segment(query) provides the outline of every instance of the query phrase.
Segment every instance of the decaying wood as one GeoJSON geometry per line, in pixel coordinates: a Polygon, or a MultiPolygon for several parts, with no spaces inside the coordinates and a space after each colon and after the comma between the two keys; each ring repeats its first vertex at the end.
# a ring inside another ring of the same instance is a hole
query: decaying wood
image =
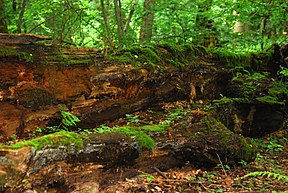
{"type": "Polygon", "coordinates": [[[38,41],[51,40],[53,39],[51,37],[38,35],[32,34],[17,34],[9,35],[11,34],[0,33],[0,45],[10,45],[27,44],[34,44],[38,42],[38,41]]]}
{"type": "MultiPolygon", "coordinates": [[[[147,67],[139,68],[129,64],[112,62],[103,57],[98,49],[66,49],[52,45],[34,44],[36,41],[49,40],[49,37],[29,35],[14,35],[0,34],[0,44],[7,48],[0,56],[0,100],[1,140],[5,140],[16,134],[23,137],[35,131],[38,126],[44,128],[48,126],[59,125],[61,117],[59,110],[63,108],[82,119],[78,127],[91,129],[105,121],[114,119],[123,115],[151,107],[156,103],[181,100],[192,100],[190,101],[213,99],[221,94],[225,93],[227,81],[232,75],[220,65],[221,60],[217,61],[217,57],[203,51],[199,51],[199,58],[189,62],[198,65],[187,67],[185,70],[168,65],[159,70],[147,67]]],[[[172,140],[158,141],[155,149],[162,154],[153,157],[153,152],[150,160],[141,160],[137,143],[122,136],[104,138],[90,137],[91,141],[86,143],[83,149],[77,150],[67,146],[54,148],[49,147],[36,151],[29,147],[19,150],[1,150],[1,163],[0,174],[5,177],[6,186],[12,190],[15,187],[24,190],[31,188],[31,184],[35,187],[47,186],[59,182],[71,190],[77,186],[71,186],[75,181],[73,174],[75,165],[82,163],[96,163],[100,166],[86,172],[93,173],[92,177],[98,179],[98,169],[102,167],[106,169],[123,164],[145,172],[154,169],[150,167],[138,167],[140,162],[152,162],[157,164],[157,169],[164,170],[190,162],[211,165],[218,163],[220,158],[223,165],[244,160],[250,162],[256,155],[246,147],[251,144],[239,135],[234,134],[223,126],[209,120],[195,124],[183,124],[187,133],[180,135],[176,129],[172,140]],[[222,145],[223,135],[227,140],[227,147],[222,145]],[[26,181],[26,187],[16,187],[26,181]],[[211,128],[215,130],[204,130],[211,128]]],[[[126,171],[115,174],[114,178],[124,178],[132,174],[126,171]]],[[[93,179],[96,183],[90,185],[97,188],[101,181],[93,179]]],[[[105,180],[112,178],[111,174],[100,179],[105,180]]],[[[169,53],[168,49],[161,48],[164,53],[169,53]]]]}
{"type": "MultiPolygon", "coordinates": [[[[7,190],[17,188],[24,189],[20,186],[24,181],[30,183],[34,188],[39,187],[46,187],[50,184],[61,179],[63,186],[67,186],[78,183],[71,181],[70,176],[77,175],[72,170],[79,164],[93,163],[95,167],[89,169],[86,178],[92,177],[89,173],[97,173],[97,179],[92,178],[93,182],[101,183],[105,180],[119,178],[126,178],[137,174],[126,171],[105,175],[107,170],[128,166],[133,170],[150,173],[154,170],[161,174],[161,172],[177,166],[184,166],[188,162],[192,163],[196,166],[206,166],[217,165],[220,161],[224,164],[236,164],[241,161],[251,162],[255,157],[255,152],[251,144],[240,135],[234,134],[222,125],[220,125],[211,117],[201,113],[198,122],[187,125],[186,122],[193,118],[188,116],[187,120],[176,127],[182,127],[181,132],[174,127],[173,140],[166,140],[162,137],[154,137],[158,144],[149,157],[146,152],[140,149],[138,143],[131,138],[118,133],[114,133],[98,135],[92,134],[88,135],[89,139],[85,139],[84,147],[78,148],[73,144],[69,144],[58,146],[46,146],[36,151],[31,147],[26,147],[19,149],[0,149],[0,160],[2,160],[0,167],[0,176],[7,190]],[[103,170],[99,172],[99,168],[103,168],[103,170]],[[150,166],[152,162],[154,167],[150,166]]],[[[57,141],[62,141],[61,136],[53,136],[57,137],[57,141]]],[[[85,170],[77,174],[85,175],[85,170]]]]}
{"type": "MultiPolygon", "coordinates": [[[[38,44],[16,45],[5,46],[6,50],[0,56],[0,80],[1,88],[0,92],[1,106],[9,109],[0,115],[2,122],[2,131],[3,137],[9,137],[14,134],[22,135],[26,135],[36,129],[36,126],[43,127],[58,124],[60,118],[59,110],[61,106],[70,111],[81,119],[80,127],[85,128],[92,128],[104,121],[114,119],[123,115],[147,108],[152,105],[160,102],[181,100],[186,99],[197,100],[205,97],[206,99],[215,97],[225,89],[225,85],[221,86],[221,82],[225,81],[227,74],[225,71],[220,72],[218,68],[203,65],[200,69],[188,69],[183,71],[172,66],[167,66],[161,71],[157,71],[147,68],[138,68],[128,64],[115,63],[104,58],[101,54],[99,50],[91,49],[66,49],[50,45],[38,44]],[[18,113],[11,117],[9,111],[17,111],[18,113]],[[14,120],[15,124],[11,125],[8,120],[14,120]],[[190,83],[194,83],[192,88],[190,83]]],[[[23,34],[23,38],[36,38],[29,35],[25,36],[23,34]]],[[[18,35],[10,36],[17,39],[18,35]]]]}

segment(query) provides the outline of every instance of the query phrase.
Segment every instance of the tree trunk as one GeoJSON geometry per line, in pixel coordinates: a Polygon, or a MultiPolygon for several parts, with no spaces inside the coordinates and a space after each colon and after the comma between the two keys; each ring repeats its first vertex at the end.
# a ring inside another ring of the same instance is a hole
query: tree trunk
{"type": "Polygon", "coordinates": [[[27,2],[27,0],[23,0],[23,1],[20,14],[19,15],[19,20],[17,24],[17,33],[21,33],[21,28],[22,24],[25,11],[27,2]]]}
{"type": "Polygon", "coordinates": [[[118,47],[121,48],[123,47],[124,35],[123,26],[121,10],[121,0],[114,0],[114,7],[116,20],[117,26],[118,42],[118,47]]]}
{"type": "MultiPolygon", "coordinates": [[[[112,46],[113,48],[113,43],[111,35],[111,31],[110,29],[109,22],[107,14],[107,10],[105,6],[104,0],[100,0],[101,7],[103,19],[103,25],[105,30],[104,31],[104,37],[102,37],[103,45],[104,55],[107,56],[111,50],[112,46]]],[[[97,0],[96,1],[97,3],[97,0]]]]}
{"type": "Polygon", "coordinates": [[[7,24],[5,20],[6,16],[5,13],[6,15],[5,6],[5,0],[0,0],[0,33],[8,33],[8,31],[7,24]]]}
{"type": "Polygon", "coordinates": [[[153,6],[155,5],[156,1],[157,0],[145,0],[144,5],[144,13],[142,19],[142,23],[141,27],[140,34],[139,42],[142,43],[147,43],[151,42],[152,37],[153,33],[154,14],[153,6]]]}
{"type": "Polygon", "coordinates": [[[208,18],[207,13],[210,10],[213,3],[213,0],[206,0],[204,1],[199,3],[198,6],[198,12],[196,18],[196,24],[197,30],[198,30],[200,35],[196,38],[197,44],[200,44],[206,47],[208,47],[215,46],[217,37],[216,36],[216,30],[214,27],[213,22],[212,20],[208,18]]]}
{"type": "Polygon", "coordinates": [[[130,23],[133,15],[135,11],[135,9],[138,4],[139,0],[135,0],[135,2],[131,9],[128,17],[125,24],[124,32],[126,33],[128,29],[130,23]]]}

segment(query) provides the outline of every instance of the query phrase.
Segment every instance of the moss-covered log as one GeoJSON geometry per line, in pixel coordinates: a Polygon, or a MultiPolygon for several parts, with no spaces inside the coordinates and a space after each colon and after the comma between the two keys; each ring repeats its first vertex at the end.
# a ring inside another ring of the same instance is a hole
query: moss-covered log
{"type": "MultiPolygon", "coordinates": [[[[23,182],[29,179],[33,180],[33,177],[37,177],[37,174],[46,168],[62,161],[72,164],[73,163],[96,163],[108,168],[117,166],[132,165],[139,156],[139,151],[137,143],[132,140],[127,136],[118,133],[114,133],[107,135],[90,135],[89,137],[85,137],[72,132],[61,131],[61,132],[48,135],[28,141],[18,143],[8,146],[0,145],[0,189],[5,187],[6,190],[13,190],[17,188],[22,188],[23,182]],[[33,176],[32,179],[28,177],[33,176]]],[[[47,184],[56,179],[44,179],[47,184]]]]}
{"type": "Polygon", "coordinates": [[[122,173],[110,172],[107,176],[106,171],[110,169],[114,169],[128,165],[133,171],[151,172],[151,165],[161,170],[167,170],[176,166],[184,166],[188,161],[192,164],[198,167],[207,167],[214,166],[220,163],[225,164],[237,164],[241,161],[249,162],[255,160],[255,150],[252,144],[242,136],[235,134],[223,126],[222,123],[204,113],[199,112],[198,117],[199,121],[193,122],[191,120],[196,117],[192,114],[187,116],[185,121],[178,124],[177,128],[173,128],[173,140],[165,140],[164,133],[157,134],[152,136],[157,144],[154,150],[158,154],[149,156],[146,152],[140,149],[139,141],[132,135],[124,135],[118,132],[111,132],[104,134],[91,134],[85,137],[71,132],[61,132],[7,146],[0,146],[0,171],[1,187],[7,191],[14,190],[21,192],[32,187],[36,190],[41,191],[47,190],[51,184],[58,183],[70,190],[74,190],[77,183],[73,177],[81,178],[84,174],[88,174],[85,178],[99,184],[110,179],[115,179],[125,178],[136,174],[125,169],[122,173]],[[76,168],[83,167],[80,173],[76,168]],[[103,171],[98,169],[104,167],[103,171]],[[187,120],[191,121],[187,125],[187,120]]]}

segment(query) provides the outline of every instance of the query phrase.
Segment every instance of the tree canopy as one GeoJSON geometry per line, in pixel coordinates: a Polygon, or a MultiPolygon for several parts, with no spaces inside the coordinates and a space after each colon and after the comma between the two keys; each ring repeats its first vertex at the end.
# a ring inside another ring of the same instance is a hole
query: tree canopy
{"type": "Polygon", "coordinates": [[[0,32],[9,33],[31,33],[52,36],[56,44],[66,44],[75,46],[105,48],[110,47],[121,48],[130,46],[134,44],[159,43],[165,42],[177,44],[190,43],[201,45],[208,47],[225,47],[236,51],[246,49],[259,50],[265,48],[273,43],[283,43],[287,41],[288,21],[288,9],[287,2],[283,0],[256,0],[252,1],[242,0],[224,0],[220,1],[206,0],[199,0],[195,1],[187,0],[112,0],[53,0],[49,1],[43,0],[0,0],[0,32]]]}

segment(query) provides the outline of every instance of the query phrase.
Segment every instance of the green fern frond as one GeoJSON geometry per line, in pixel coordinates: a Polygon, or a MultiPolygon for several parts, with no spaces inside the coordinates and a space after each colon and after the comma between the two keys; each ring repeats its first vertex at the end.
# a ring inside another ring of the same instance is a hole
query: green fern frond
{"type": "Polygon", "coordinates": [[[66,111],[62,109],[60,109],[61,115],[62,115],[62,119],[61,121],[63,125],[64,129],[65,128],[73,126],[77,126],[77,123],[80,122],[80,119],[76,116],[72,114],[71,113],[66,111]]]}
{"type": "Polygon", "coordinates": [[[247,177],[254,176],[259,176],[264,177],[266,176],[268,178],[273,178],[277,180],[283,180],[284,182],[288,182],[288,176],[286,175],[281,174],[267,171],[254,171],[256,172],[252,172],[247,174],[240,178],[242,178],[242,179],[247,177]]]}

